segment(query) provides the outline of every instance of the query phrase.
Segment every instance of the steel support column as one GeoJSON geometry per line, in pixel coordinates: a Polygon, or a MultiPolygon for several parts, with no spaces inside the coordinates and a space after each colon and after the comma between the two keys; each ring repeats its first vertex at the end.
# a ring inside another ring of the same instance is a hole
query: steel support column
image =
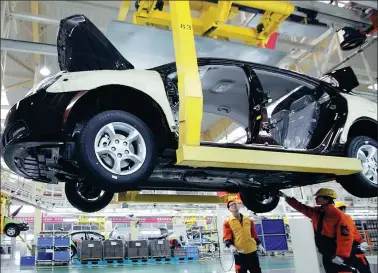
{"type": "MultiPolygon", "coordinates": [[[[170,9],[172,29],[178,78],[178,85],[180,102],[179,117],[179,148],[185,145],[200,146],[200,141],[203,103],[201,82],[199,77],[197,59],[194,38],[192,21],[189,1],[170,1],[170,9]]],[[[180,161],[179,156],[177,161],[180,161]]]]}

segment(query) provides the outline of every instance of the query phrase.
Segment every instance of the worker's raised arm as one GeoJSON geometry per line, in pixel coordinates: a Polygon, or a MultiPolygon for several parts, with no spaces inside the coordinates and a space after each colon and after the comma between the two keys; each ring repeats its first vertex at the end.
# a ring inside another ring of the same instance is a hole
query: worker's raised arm
{"type": "Polygon", "coordinates": [[[313,207],[308,206],[303,204],[294,198],[292,197],[285,197],[286,202],[292,207],[299,212],[310,218],[311,218],[315,215],[316,209],[313,207]]]}
{"type": "Polygon", "coordinates": [[[224,222],[223,229],[223,240],[227,248],[228,247],[231,245],[233,245],[233,236],[232,231],[229,224],[227,220],[224,222]]]}
{"type": "Polygon", "coordinates": [[[285,201],[292,207],[299,212],[310,218],[312,218],[315,214],[317,209],[313,207],[308,206],[303,204],[294,198],[292,197],[287,196],[284,192],[280,191],[279,194],[279,196],[285,198],[285,201]]]}
{"type": "Polygon", "coordinates": [[[343,258],[347,258],[350,256],[354,239],[354,235],[352,229],[351,223],[350,222],[344,214],[341,214],[339,220],[337,224],[337,238],[336,236],[337,247],[335,255],[343,258]]]}

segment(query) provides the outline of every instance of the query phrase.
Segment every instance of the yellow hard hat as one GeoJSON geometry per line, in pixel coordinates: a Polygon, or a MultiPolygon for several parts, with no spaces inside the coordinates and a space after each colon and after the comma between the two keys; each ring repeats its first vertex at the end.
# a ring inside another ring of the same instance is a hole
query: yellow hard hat
{"type": "Polygon", "coordinates": [[[337,201],[335,204],[335,206],[336,208],[345,207],[345,208],[349,206],[347,205],[341,201],[337,201]]]}
{"type": "Polygon", "coordinates": [[[315,196],[327,196],[333,198],[331,199],[336,199],[337,197],[337,195],[335,191],[331,189],[323,188],[319,189],[314,195],[315,196]]]}

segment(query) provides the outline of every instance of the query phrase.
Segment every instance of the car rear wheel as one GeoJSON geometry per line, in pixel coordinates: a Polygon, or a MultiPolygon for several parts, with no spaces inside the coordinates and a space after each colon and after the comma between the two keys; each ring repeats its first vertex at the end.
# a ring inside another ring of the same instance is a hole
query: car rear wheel
{"type": "Polygon", "coordinates": [[[351,194],[357,197],[364,198],[368,198],[377,197],[378,195],[377,168],[378,170],[377,157],[378,145],[377,141],[369,137],[362,136],[358,136],[351,139],[348,144],[346,150],[346,157],[356,158],[360,160],[362,164],[363,171],[359,173],[354,174],[345,176],[338,176],[337,180],[343,187],[347,191],[351,194]]]}
{"type": "Polygon", "coordinates": [[[242,191],[244,192],[240,192],[240,196],[241,200],[246,208],[256,213],[262,213],[269,212],[276,208],[279,202],[280,197],[276,194],[271,192],[252,192],[242,191]]]}
{"type": "Polygon", "coordinates": [[[77,209],[81,211],[90,213],[98,211],[106,207],[111,201],[115,193],[109,192],[105,192],[98,188],[91,185],[87,183],[69,183],[69,182],[65,184],[65,191],[66,197],[70,204],[77,209]]]}
{"type": "Polygon", "coordinates": [[[70,250],[70,255],[71,259],[73,259],[77,253],[77,250],[75,245],[71,245],[70,250]]]}
{"type": "Polygon", "coordinates": [[[137,117],[127,112],[115,110],[103,112],[90,119],[86,125],[82,130],[79,137],[78,150],[79,163],[87,170],[89,176],[95,178],[95,183],[102,189],[113,192],[122,192],[134,187],[141,181],[147,180],[151,174],[155,166],[156,156],[156,147],[154,137],[151,131],[145,123],[137,117]]]}
{"type": "Polygon", "coordinates": [[[8,224],[4,229],[5,234],[9,237],[17,237],[20,233],[20,231],[17,225],[15,224],[8,224]]]}

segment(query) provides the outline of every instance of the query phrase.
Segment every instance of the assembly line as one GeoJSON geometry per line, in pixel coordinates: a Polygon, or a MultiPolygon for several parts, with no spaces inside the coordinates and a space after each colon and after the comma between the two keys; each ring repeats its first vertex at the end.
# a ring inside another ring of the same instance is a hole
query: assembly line
{"type": "Polygon", "coordinates": [[[376,207],[378,194],[377,155],[377,51],[378,9],[372,1],[158,1],[1,1],[2,102],[1,109],[1,269],[5,272],[52,270],[56,268],[70,272],[85,270],[157,272],[197,272],[368,273],[377,271],[378,224],[376,207]]]}

